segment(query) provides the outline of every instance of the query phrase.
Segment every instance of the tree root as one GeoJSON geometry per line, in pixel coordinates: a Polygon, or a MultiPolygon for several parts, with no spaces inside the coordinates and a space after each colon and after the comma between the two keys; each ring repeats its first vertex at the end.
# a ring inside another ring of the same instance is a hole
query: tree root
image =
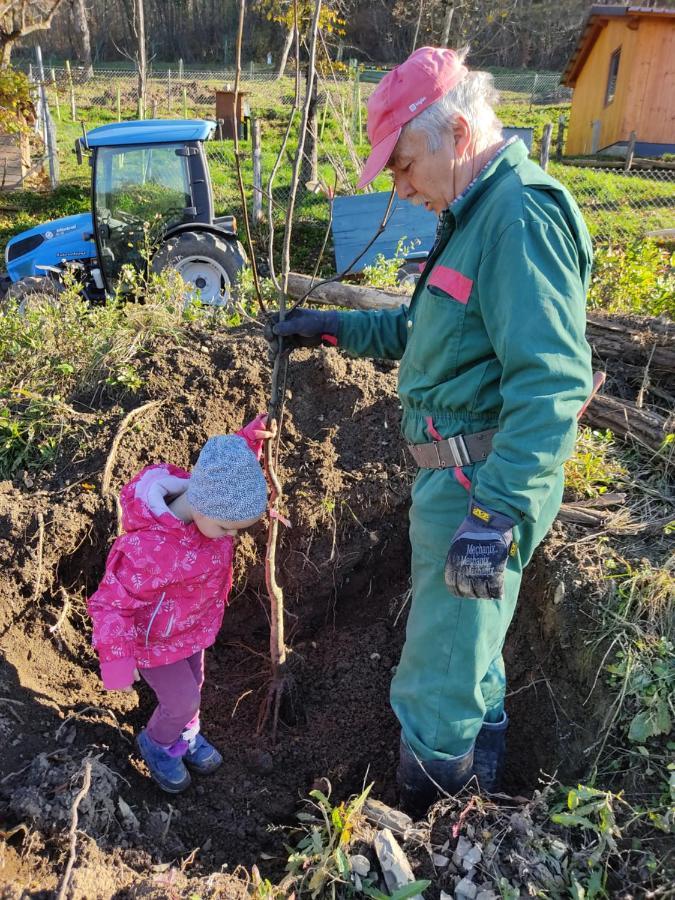
{"type": "Polygon", "coordinates": [[[277,668],[268,686],[265,698],[261,705],[256,732],[260,736],[268,727],[273,741],[275,743],[280,720],[283,724],[292,727],[304,720],[304,709],[299,687],[299,681],[292,669],[299,668],[292,664],[298,661],[298,657],[293,655],[289,650],[287,660],[277,668]]]}

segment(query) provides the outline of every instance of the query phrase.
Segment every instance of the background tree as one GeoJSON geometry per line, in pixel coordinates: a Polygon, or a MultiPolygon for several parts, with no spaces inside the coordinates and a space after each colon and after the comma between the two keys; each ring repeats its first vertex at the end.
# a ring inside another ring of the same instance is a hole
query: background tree
{"type": "Polygon", "coordinates": [[[89,77],[93,74],[90,34],[87,18],[87,12],[85,0],[70,0],[70,15],[76,51],[75,55],[77,60],[84,68],[86,76],[89,77]]]}
{"type": "Polygon", "coordinates": [[[10,63],[13,46],[20,39],[36,31],[49,28],[53,17],[63,0],[9,0],[0,3],[0,67],[7,67],[10,63]]]}

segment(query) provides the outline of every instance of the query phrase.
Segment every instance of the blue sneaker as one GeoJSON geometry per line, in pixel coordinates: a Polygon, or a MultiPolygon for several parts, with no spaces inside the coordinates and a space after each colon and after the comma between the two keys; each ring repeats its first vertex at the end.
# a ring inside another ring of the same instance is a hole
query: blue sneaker
{"type": "Polygon", "coordinates": [[[223,763],[223,757],[199,732],[188,741],[188,750],[183,758],[184,764],[197,774],[204,775],[212,773],[223,763]]]}
{"type": "Polygon", "coordinates": [[[147,765],[152,778],[163,791],[170,793],[180,793],[189,787],[191,783],[191,777],[184,764],[185,749],[187,745],[185,741],[178,741],[169,749],[161,746],[150,738],[144,729],[138,736],[136,742],[140,753],[147,765]]]}

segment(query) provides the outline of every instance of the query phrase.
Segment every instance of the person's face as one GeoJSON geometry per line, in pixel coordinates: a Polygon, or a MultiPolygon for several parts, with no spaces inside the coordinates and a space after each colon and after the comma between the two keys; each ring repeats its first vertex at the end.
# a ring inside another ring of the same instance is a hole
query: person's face
{"type": "Polygon", "coordinates": [[[466,162],[464,158],[469,143],[468,125],[460,118],[454,128],[443,133],[441,147],[434,153],[429,152],[426,133],[419,131],[404,131],[387,166],[392,173],[397,193],[401,197],[440,215],[465,187],[463,176],[466,162]]]}
{"type": "Polygon", "coordinates": [[[200,513],[196,510],[193,510],[193,521],[200,532],[206,537],[211,539],[215,539],[227,536],[236,537],[240,531],[250,527],[260,520],[261,517],[241,521],[217,520],[206,516],[200,513]]]}

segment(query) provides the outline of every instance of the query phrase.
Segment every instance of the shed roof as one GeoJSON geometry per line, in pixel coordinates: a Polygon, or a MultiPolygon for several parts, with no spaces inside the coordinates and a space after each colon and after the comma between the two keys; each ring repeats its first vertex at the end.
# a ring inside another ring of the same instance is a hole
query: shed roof
{"type": "Polygon", "coordinates": [[[675,25],[675,8],[633,5],[594,5],[588,12],[575,48],[569,60],[561,78],[562,84],[573,87],[599,35],[610,19],[622,17],[636,20],[644,17],[670,19],[675,25]]]}

